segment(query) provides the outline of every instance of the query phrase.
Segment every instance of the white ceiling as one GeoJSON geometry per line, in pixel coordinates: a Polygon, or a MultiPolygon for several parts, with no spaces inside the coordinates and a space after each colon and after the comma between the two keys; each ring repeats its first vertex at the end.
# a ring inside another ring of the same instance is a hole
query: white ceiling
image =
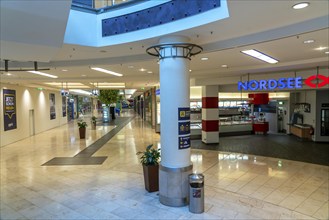
{"type": "MultiPolygon", "coordinates": [[[[297,1],[268,0],[264,1],[254,0],[229,0],[228,5],[230,17],[210,24],[176,33],[190,38],[192,43],[200,45],[204,48],[203,53],[193,57],[190,65],[191,73],[191,79],[198,84],[198,79],[238,76],[247,73],[251,74],[255,73],[294,70],[322,66],[329,68],[329,55],[324,53],[329,49],[319,51],[314,48],[329,46],[329,2],[325,0],[312,0],[308,8],[297,10],[291,8],[297,1]],[[279,64],[268,64],[245,55],[239,52],[245,49],[257,49],[279,60],[279,64]],[[311,44],[304,44],[303,41],[310,39],[316,40],[311,44]],[[208,61],[201,61],[200,57],[208,57],[208,61]],[[223,63],[229,66],[226,68],[222,68],[223,63]]],[[[157,85],[159,81],[159,67],[157,63],[157,59],[146,54],[145,49],[158,43],[159,38],[153,38],[148,40],[100,48],[65,44],[61,48],[49,63],[39,63],[40,67],[51,68],[46,72],[58,76],[58,79],[52,79],[25,72],[12,72],[10,76],[3,73],[0,78],[2,83],[8,82],[31,86],[45,86],[44,83],[55,82],[80,82],[86,85],[90,83],[112,82],[125,83],[127,88],[136,89],[157,85]],[[124,77],[118,77],[95,71],[90,69],[91,66],[97,66],[121,73],[124,77]],[[148,71],[140,71],[141,67],[148,71]]],[[[34,67],[32,62],[9,62],[9,67],[22,68],[34,67]]]]}

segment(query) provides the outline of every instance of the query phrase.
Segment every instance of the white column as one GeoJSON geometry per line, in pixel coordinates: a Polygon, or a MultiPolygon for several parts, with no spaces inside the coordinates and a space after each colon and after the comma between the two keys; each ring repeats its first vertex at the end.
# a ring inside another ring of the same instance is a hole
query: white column
{"type": "MultiPolygon", "coordinates": [[[[186,167],[190,165],[190,148],[183,149],[179,149],[178,132],[179,131],[178,124],[178,109],[184,107],[189,108],[190,87],[189,70],[189,66],[190,60],[186,58],[169,57],[160,60],[160,90],[161,104],[160,108],[161,116],[161,165],[170,168],[175,168],[186,167]]],[[[161,44],[167,43],[188,42],[188,38],[175,36],[173,37],[167,37],[160,40],[161,44]]],[[[170,54],[173,50],[170,48],[165,48],[160,51],[161,54],[170,54]]],[[[183,54],[182,48],[177,48],[178,56],[183,54]]]]}
{"type": "Polygon", "coordinates": [[[159,167],[159,199],[162,204],[175,207],[187,205],[189,192],[188,177],[192,172],[192,164],[190,160],[190,107],[189,109],[190,86],[189,69],[190,57],[201,52],[202,48],[194,44],[188,43],[189,39],[182,36],[170,36],[160,39],[159,45],[152,46],[146,50],[149,55],[156,56],[160,59],[160,89],[161,135],[161,163],[159,167]]]}

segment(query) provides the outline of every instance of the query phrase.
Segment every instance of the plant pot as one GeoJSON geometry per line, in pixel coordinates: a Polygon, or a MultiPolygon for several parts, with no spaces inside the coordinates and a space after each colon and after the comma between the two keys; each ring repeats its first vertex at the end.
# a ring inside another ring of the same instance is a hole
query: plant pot
{"type": "Polygon", "coordinates": [[[79,131],[80,139],[85,139],[86,129],[87,128],[79,128],[79,131]]]}
{"type": "Polygon", "coordinates": [[[149,192],[154,192],[159,190],[159,165],[147,165],[149,166],[143,165],[143,169],[144,179],[145,189],[149,192]]]}

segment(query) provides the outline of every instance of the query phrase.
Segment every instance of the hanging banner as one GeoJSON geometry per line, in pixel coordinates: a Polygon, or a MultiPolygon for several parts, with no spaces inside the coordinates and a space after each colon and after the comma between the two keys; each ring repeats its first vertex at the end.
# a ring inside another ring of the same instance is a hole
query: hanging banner
{"type": "Polygon", "coordinates": [[[66,96],[62,96],[62,117],[66,117],[67,113],[67,109],[66,96]]]}
{"type": "Polygon", "coordinates": [[[55,104],[55,94],[51,93],[49,94],[50,108],[50,120],[56,119],[56,115],[55,104]]]}
{"type": "Polygon", "coordinates": [[[14,90],[4,89],[3,92],[4,113],[4,131],[15,129],[17,128],[16,108],[16,91],[14,90]]]}

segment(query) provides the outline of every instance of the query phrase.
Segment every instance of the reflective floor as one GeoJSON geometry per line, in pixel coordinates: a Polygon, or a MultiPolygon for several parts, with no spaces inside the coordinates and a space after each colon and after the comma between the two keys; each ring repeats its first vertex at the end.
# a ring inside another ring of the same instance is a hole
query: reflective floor
{"type": "Polygon", "coordinates": [[[252,155],[205,150],[192,150],[191,160],[194,166],[194,171],[203,172],[205,176],[205,212],[201,214],[193,214],[189,212],[188,207],[176,208],[168,207],[159,203],[157,193],[147,193],[144,188],[142,168],[135,153],[150,144],[159,145],[160,136],[153,131],[148,123],[143,122],[138,116],[131,121],[92,156],[99,157],[108,157],[102,165],[75,165],[41,166],[55,157],[72,157],[115,128],[115,126],[97,126],[97,130],[91,130],[87,127],[87,140],[80,140],[75,122],[45,132],[1,148],[1,219],[314,219],[328,219],[328,181],[329,167],[320,165],[252,155]]]}

